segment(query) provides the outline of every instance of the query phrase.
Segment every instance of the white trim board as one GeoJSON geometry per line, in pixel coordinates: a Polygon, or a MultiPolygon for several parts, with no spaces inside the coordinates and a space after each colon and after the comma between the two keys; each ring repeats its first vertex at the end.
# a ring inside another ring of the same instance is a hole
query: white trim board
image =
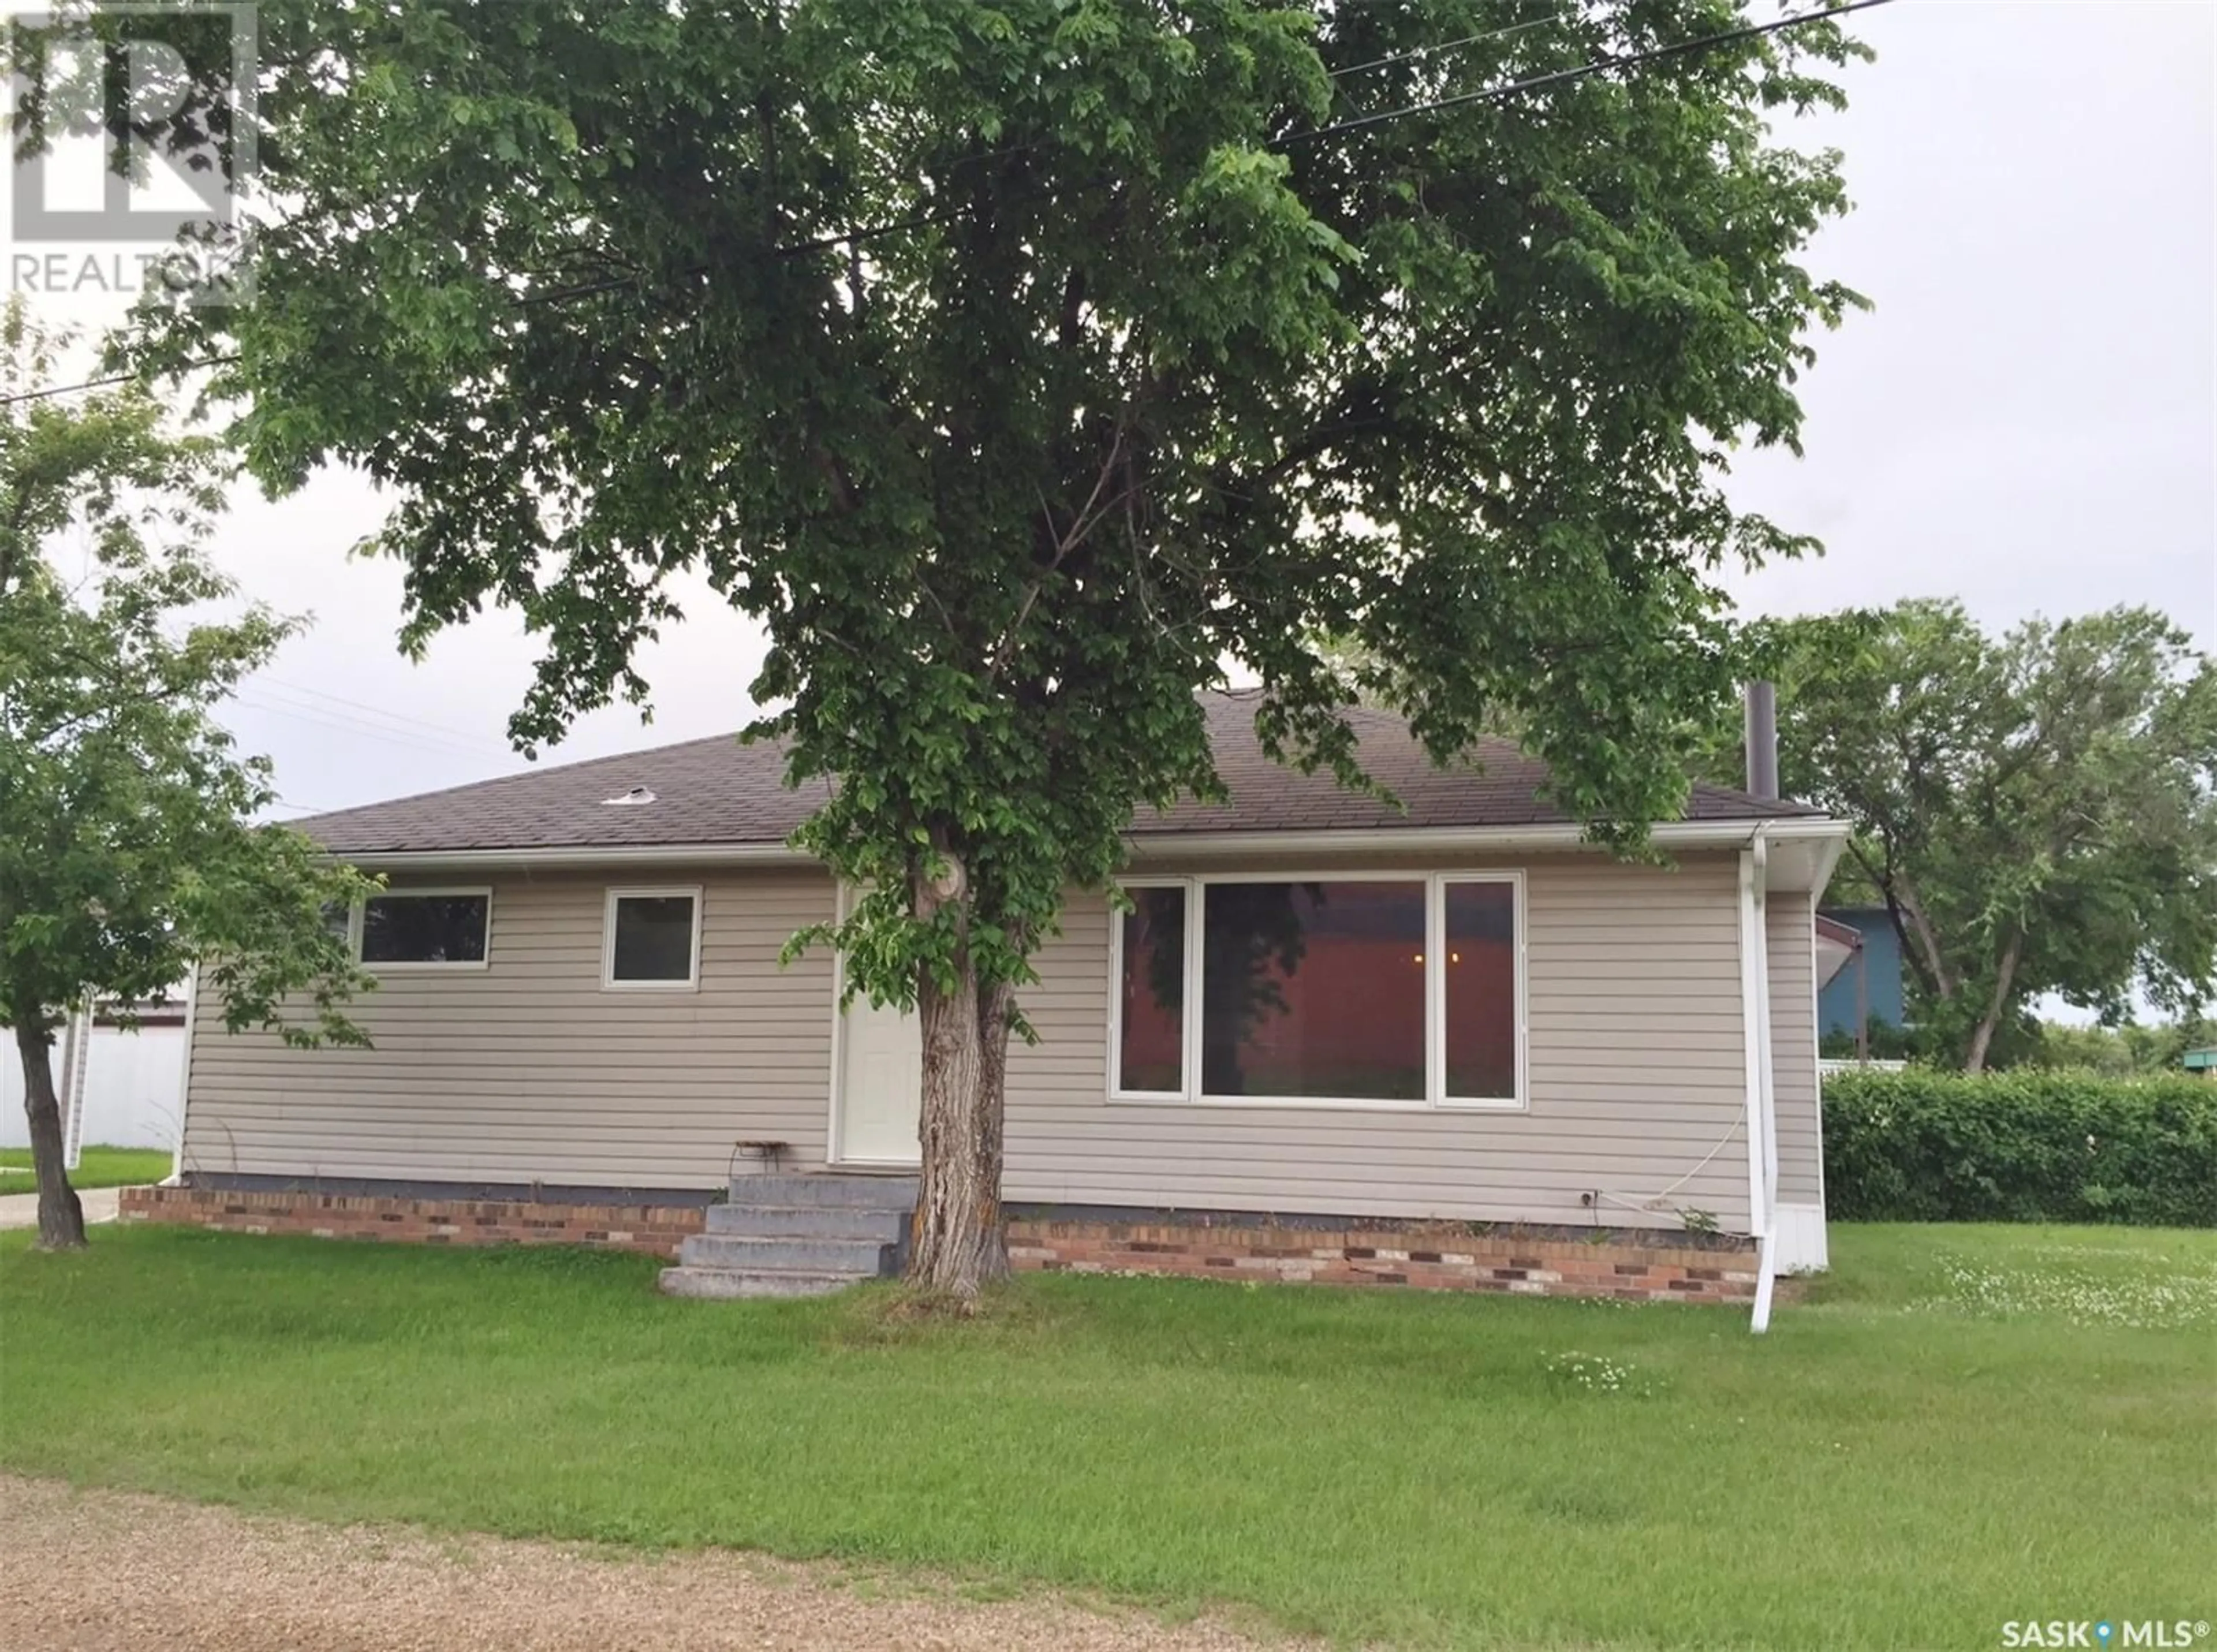
{"type": "Polygon", "coordinates": [[[196,961],[188,971],[184,991],[186,1010],[183,1028],[184,1045],[180,1067],[179,1090],[172,1169],[164,1185],[176,1185],[181,1183],[185,1166],[187,1117],[191,1092],[191,1073],[197,1017],[199,964],[196,961]]]}
{"type": "Polygon", "coordinates": [[[1782,1275],[1825,1271],[1829,1265],[1826,1221],[1824,1206],[1780,1203],[1774,1209],[1775,1245],[1774,1254],[1774,1271],[1782,1275]]]}
{"type": "Polygon", "coordinates": [[[1768,968],[1766,937],[1762,934],[1760,909],[1757,904],[1755,857],[1751,850],[1740,853],[1737,871],[1738,931],[1740,975],[1750,1233],[1760,1238],[1768,1231],[1763,1158],[1763,1088],[1760,1076],[1763,1056],[1760,1020],[1763,1011],[1760,983],[1768,968]]]}

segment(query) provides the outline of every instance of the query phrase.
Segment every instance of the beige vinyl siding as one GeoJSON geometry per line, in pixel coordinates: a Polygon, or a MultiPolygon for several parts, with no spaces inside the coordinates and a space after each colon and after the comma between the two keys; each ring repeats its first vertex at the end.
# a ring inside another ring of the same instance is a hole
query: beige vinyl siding
{"type": "Polygon", "coordinates": [[[1779,1171],[1778,1196],[1781,1203],[1814,1205],[1822,1203],[1821,1123],[1815,1012],[1813,896],[1802,892],[1776,892],[1767,903],[1773,1095],[1777,1125],[1779,1171]]]}
{"type": "Polygon", "coordinates": [[[818,951],[781,969],[778,950],[798,927],[831,916],[832,886],[827,875],[806,869],[729,871],[661,869],[493,878],[487,968],[391,972],[352,1012],[374,1041],[372,1049],[290,1050],[269,1034],[225,1035],[214,1006],[204,999],[195,1020],[185,1147],[187,1169],[300,1177],[388,1178],[670,1188],[719,1185],[738,1139],[785,1139],[802,1162],[821,1162],[828,1120],[832,975],[830,956],[818,951]],[[609,886],[702,888],[701,982],[698,991],[602,991],[601,984],[605,896],[609,886]]]}
{"type": "MultiPolygon", "coordinates": [[[[1735,866],[1731,856],[1688,857],[1677,870],[1623,866],[1586,854],[1526,861],[1529,1027],[1529,1111],[1484,1112],[1116,1103],[1108,1100],[1108,912],[1100,897],[1077,898],[1038,962],[1042,982],[1021,995],[1041,1043],[1011,1049],[1006,1192],[1015,1201],[1357,1214],[1495,1222],[1680,1226],[1679,1208],[1709,1210],[1728,1231],[1747,1227],[1746,1092],[1735,866]],[[1683,1178],[1659,1210],[1644,1207],[1683,1178]]],[[[1418,864],[1400,857],[1286,866],[1303,873],[1418,864]]],[[[1479,868],[1509,862],[1430,860],[1423,869],[1479,868]]]]}
{"type": "MultiPolygon", "coordinates": [[[[494,876],[488,968],[392,974],[358,1009],[375,1049],[293,1052],[263,1033],[227,1036],[204,1001],[194,1038],[185,1158],[188,1170],[280,1175],[665,1187],[717,1185],[738,1139],[784,1139],[803,1167],[824,1161],[831,1086],[833,970],[821,950],[781,969],[777,951],[794,929],[831,913],[831,880],[798,869],[494,876]],[[604,993],[599,985],[605,891],[610,884],[703,886],[706,925],[698,993],[604,993]]],[[[1597,855],[1444,861],[1382,856],[1285,864],[1281,870],[1524,869],[1530,1025],[1528,1111],[1485,1112],[1111,1104],[1108,1098],[1108,913],[1102,897],[1076,896],[1021,1001],[1042,1041],[1010,1050],[1006,1192],[1012,1201],[1674,1227],[1683,1209],[1711,1211],[1727,1231],[1748,1226],[1745,1089],[1734,857],[1688,855],[1676,870],[1618,865],[1597,855]]]]}

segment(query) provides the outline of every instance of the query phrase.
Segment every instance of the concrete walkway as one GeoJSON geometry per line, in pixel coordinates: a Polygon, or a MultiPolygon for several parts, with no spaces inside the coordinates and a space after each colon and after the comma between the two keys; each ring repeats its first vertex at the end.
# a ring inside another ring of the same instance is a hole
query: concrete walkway
{"type": "MultiPolygon", "coordinates": [[[[37,1221],[37,1196],[35,1192],[0,1194],[0,1229],[35,1228],[37,1221]]],[[[111,1188],[80,1191],[78,1195],[87,1224],[112,1222],[117,1218],[120,1190],[111,1188]]]]}
{"type": "Polygon", "coordinates": [[[605,1652],[610,1648],[685,1649],[687,1652],[831,1652],[835,1649],[899,1649],[900,1652],[1244,1652],[1257,1645],[1219,1620],[1170,1624],[1145,1614],[1044,1596],[978,1601],[947,1580],[781,1562],[732,1551],[651,1555],[380,1526],[337,1527],[0,1476],[0,1646],[66,1652],[255,1652],[314,1648],[319,1652],[605,1652]]]}

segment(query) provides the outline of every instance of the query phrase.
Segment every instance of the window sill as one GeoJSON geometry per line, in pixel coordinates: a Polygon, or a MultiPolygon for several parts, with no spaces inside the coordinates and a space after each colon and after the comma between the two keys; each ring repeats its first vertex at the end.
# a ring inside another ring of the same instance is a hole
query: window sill
{"type": "Polygon", "coordinates": [[[359,966],[374,975],[388,974],[440,974],[459,972],[481,972],[489,968],[489,960],[473,961],[440,961],[363,962],[359,966]]]}
{"type": "Polygon", "coordinates": [[[1437,1103],[1419,1099],[1297,1097],[1179,1096],[1167,1093],[1127,1093],[1110,1092],[1106,1099],[1113,1106],[1191,1110],[1199,1109],[1335,1111],[1404,1114],[1460,1113],[1527,1113],[1529,1106],[1522,1100],[1451,1100],[1437,1103]]]}
{"type": "Polygon", "coordinates": [[[687,981],[603,981],[601,990],[607,993],[625,993],[668,994],[697,993],[701,986],[697,980],[687,981]]]}

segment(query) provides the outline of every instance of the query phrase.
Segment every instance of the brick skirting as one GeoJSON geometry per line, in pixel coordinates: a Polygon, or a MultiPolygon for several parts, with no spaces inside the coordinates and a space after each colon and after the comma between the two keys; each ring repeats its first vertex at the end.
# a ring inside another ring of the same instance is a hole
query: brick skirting
{"type": "Polygon", "coordinates": [[[1335,1229],[1224,1224],[1145,1224],[1017,1220],[1010,1225],[1010,1254],[1018,1270],[1137,1273],[1258,1281],[1304,1282],[1664,1302],[1748,1302],[1755,1295],[1757,1257],[1751,1241],[1718,1241],[1690,1245],[1679,1234],[1597,1229],[1594,1240],[1478,1233],[1468,1228],[1437,1224],[1398,1228],[1335,1229]]]}
{"type": "Polygon", "coordinates": [[[220,1231],[452,1245],[565,1244],[642,1253],[674,1259],[681,1241],[704,1229],[701,1206],[426,1199],[301,1191],[255,1191],[176,1187],[139,1187],[122,1191],[120,1219],[192,1225],[220,1231]]]}
{"type": "MultiPolygon", "coordinates": [[[[1745,1302],[1754,1295],[1756,1257],[1751,1244],[1726,1239],[1691,1244],[1678,1234],[1598,1229],[1593,1240],[1517,1233],[1481,1234],[1451,1225],[1349,1228],[1195,1222],[1018,1219],[1009,1223],[1010,1255],[1019,1271],[1123,1273],[1680,1302],[1745,1302]]],[[[704,1229],[703,1206],[423,1198],[371,1195],[140,1186],[121,1191],[120,1220],[191,1225],[225,1232],[453,1245],[569,1244],[675,1258],[681,1241],[704,1229]]]]}

